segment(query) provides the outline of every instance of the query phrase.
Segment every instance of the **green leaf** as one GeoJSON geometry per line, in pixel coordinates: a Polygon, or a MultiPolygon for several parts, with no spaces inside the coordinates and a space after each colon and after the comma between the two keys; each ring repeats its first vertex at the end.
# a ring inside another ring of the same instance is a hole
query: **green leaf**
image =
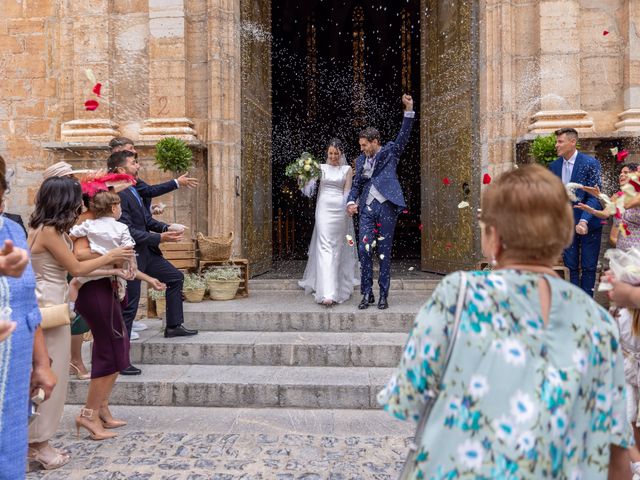
{"type": "Polygon", "coordinates": [[[535,138],[532,143],[530,151],[537,163],[547,167],[552,162],[559,157],[558,156],[555,148],[556,138],[555,134],[551,134],[545,136],[541,135],[535,138]]]}
{"type": "Polygon", "coordinates": [[[165,137],[156,144],[156,158],[155,163],[163,171],[170,171],[176,173],[188,171],[192,165],[193,153],[186,143],[182,140],[172,137],[165,137]]]}

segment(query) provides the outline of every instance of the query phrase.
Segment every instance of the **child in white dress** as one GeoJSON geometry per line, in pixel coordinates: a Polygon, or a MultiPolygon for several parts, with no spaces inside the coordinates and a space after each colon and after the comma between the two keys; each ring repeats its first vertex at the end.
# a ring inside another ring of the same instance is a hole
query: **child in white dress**
{"type": "MultiPolygon", "coordinates": [[[[86,220],[82,223],[73,227],[70,231],[70,235],[75,238],[87,237],[91,251],[102,255],[115,248],[127,246],[136,246],[127,226],[117,221],[122,214],[119,196],[111,191],[99,191],[90,201],[90,209],[96,218],[86,220]]],[[[96,279],[106,277],[76,277],[70,283],[70,301],[75,302],[79,291],[83,284],[96,279]]],[[[126,290],[126,280],[117,276],[119,300],[123,300],[126,290]]],[[[135,264],[123,265],[124,270],[135,269],[135,264]]],[[[101,272],[116,274],[104,268],[101,272]]]]}

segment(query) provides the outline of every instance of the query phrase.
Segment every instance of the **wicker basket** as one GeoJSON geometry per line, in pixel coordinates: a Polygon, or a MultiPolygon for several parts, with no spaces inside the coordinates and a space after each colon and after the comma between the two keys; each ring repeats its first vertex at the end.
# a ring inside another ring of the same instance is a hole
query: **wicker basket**
{"type": "Polygon", "coordinates": [[[156,314],[158,318],[161,318],[165,316],[166,312],[166,297],[162,297],[155,300],[156,314]]]}
{"type": "Polygon", "coordinates": [[[240,283],[240,279],[235,280],[209,280],[208,283],[209,295],[212,300],[230,300],[234,298],[239,287],[240,283]]]}
{"type": "Polygon", "coordinates": [[[228,261],[231,257],[234,235],[232,231],[228,237],[205,237],[202,233],[198,233],[197,238],[198,246],[200,253],[200,259],[204,261],[228,261]]]}
{"type": "Polygon", "coordinates": [[[187,290],[183,290],[183,293],[186,301],[189,302],[194,303],[198,303],[202,301],[204,297],[206,290],[206,289],[202,288],[204,289],[187,290]]]}

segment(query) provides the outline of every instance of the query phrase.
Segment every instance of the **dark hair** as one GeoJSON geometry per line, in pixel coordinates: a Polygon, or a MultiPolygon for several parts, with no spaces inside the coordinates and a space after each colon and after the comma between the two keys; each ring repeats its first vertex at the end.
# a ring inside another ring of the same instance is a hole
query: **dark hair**
{"type": "Polygon", "coordinates": [[[557,137],[561,135],[566,135],[577,140],[578,138],[578,133],[576,129],[572,128],[560,128],[562,129],[558,129],[554,132],[556,136],[557,137]]]}
{"type": "Polygon", "coordinates": [[[4,175],[2,176],[6,176],[6,163],[3,157],[0,154],[0,173],[1,173],[4,175]]]}
{"type": "Polygon", "coordinates": [[[111,154],[107,160],[107,168],[110,173],[114,173],[117,168],[122,167],[126,164],[127,158],[136,156],[134,152],[128,151],[120,151],[111,154]]]}
{"type": "Polygon", "coordinates": [[[117,194],[111,191],[102,191],[95,194],[95,195],[90,202],[90,209],[96,218],[104,217],[112,214],[113,211],[112,206],[121,203],[120,198],[117,194]]]}
{"type": "Polygon", "coordinates": [[[112,152],[113,152],[113,150],[119,147],[122,147],[128,144],[133,145],[134,145],[134,142],[130,139],[126,137],[115,137],[109,142],[109,146],[112,152]]]}
{"type": "Polygon", "coordinates": [[[619,175],[624,167],[629,168],[629,170],[632,172],[637,172],[640,167],[640,164],[636,163],[627,163],[629,164],[624,164],[619,167],[619,173],[618,171],[619,175]]]}
{"type": "Polygon", "coordinates": [[[380,141],[380,134],[378,130],[376,128],[372,127],[367,127],[359,132],[359,139],[363,138],[370,142],[374,140],[378,140],[379,143],[380,141]]]}
{"type": "Polygon", "coordinates": [[[61,233],[69,231],[76,222],[78,217],[82,211],[82,192],[80,184],[78,181],[68,177],[52,177],[45,180],[40,187],[36,195],[35,202],[35,209],[30,218],[29,223],[29,227],[33,229],[43,226],[51,226],[61,233]]]}
{"type": "Polygon", "coordinates": [[[334,147],[342,153],[344,153],[344,150],[343,145],[340,139],[336,138],[332,138],[329,142],[327,146],[327,151],[330,147],[334,147]]]}

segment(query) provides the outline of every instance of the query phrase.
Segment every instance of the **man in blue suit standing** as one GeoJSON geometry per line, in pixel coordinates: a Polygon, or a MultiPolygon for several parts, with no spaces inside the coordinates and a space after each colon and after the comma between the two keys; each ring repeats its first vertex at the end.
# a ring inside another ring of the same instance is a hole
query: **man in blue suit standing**
{"type": "MultiPolygon", "coordinates": [[[[563,252],[563,262],[570,272],[571,282],[580,287],[593,297],[601,241],[602,227],[601,221],[588,212],[574,208],[575,232],[573,243],[563,252]],[[583,274],[580,279],[580,266],[583,274]]],[[[586,186],[597,186],[602,188],[601,167],[598,160],[582,153],[577,150],[578,132],[572,128],[564,128],[556,131],[556,150],[559,157],[549,165],[550,170],[562,179],[563,184],[576,183],[586,186]]],[[[584,203],[597,210],[602,209],[598,199],[579,189],[575,192],[579,200],[573,203],[574,207],[578,203],[584,203]]]]}
{"type": "Polygon", "coordinates": [[[401,98],[405,108],[402,127],[395,141],[381,147],[378,129],[369,127],[360,132],[359,139],[361,154],[356,161],[356,170],[351,190],[347,200],[347,212],[351,216],[359,212],[359,239],[358,244],[361,267],[361,292],[364,296],[357,308],[365,309],[375,302],[373,291],[373,265],[372,256],[376,245],[380,261],[380,271],[379,280],[380,294],[378,309],[388,309],[388,293],[390,285],[390,272],[392,245],[397,216],[406,206],[396,171],[400,157],[408,141],[415,115],[412,96],[406,94],[401,98]]]}

